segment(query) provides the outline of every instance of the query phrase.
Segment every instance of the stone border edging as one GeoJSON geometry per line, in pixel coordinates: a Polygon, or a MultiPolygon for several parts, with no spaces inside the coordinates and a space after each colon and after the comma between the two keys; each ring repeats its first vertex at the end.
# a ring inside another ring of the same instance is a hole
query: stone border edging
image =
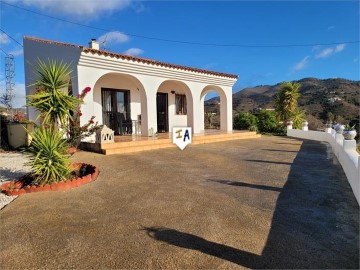
{"type": "Polygon", "coordinates": [[[0,187],[2,191],[1,192],[9,196],[23,195],[27,193],[47,191],[63,191],[74,188],[93,181],[97,178],[100,172],[97,167],[90,164],[84,163],[73,163],[69,166],[84,165],[88,166],[90,171],[87,175],[69,180],[57,182],[51,184],[46,184],[42,186],[25,186],[23,187],[21,181],[17,180],[10,181],[1,185],[0,187]],[[15,185],[15,188],[10,189],[10,185],[15,185]]]}

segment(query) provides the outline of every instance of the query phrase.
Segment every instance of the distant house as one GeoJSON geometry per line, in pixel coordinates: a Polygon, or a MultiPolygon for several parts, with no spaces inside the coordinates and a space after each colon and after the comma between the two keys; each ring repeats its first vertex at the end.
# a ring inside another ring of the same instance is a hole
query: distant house
{"type": "MultiPolygon", "coordinates": [[[[232,131],[232,87],[238,79],[237,75],[211,71],[161,62],[153,60],[99,50],[99,43],[94,40],[90,42],[88,47],[24,36],[25,81],[27,86],[26,93],[30,94],[35,90],[29,86],[34,80],[34,69],[37,59],[45,60],[52,59],[71,63],[72,70],[70,90],[73,95],[79,94],[84,88],[89,86],[93,89],[86,97],[85,102],[82,106],[81,124],[85,124],[93,115],[100,124],[105,124],[116,132],[115,134],[136,133],[147,136],[151,129],[156,132],[170,132],[174,126],[191,126],[194,133],[202,133],[204,129],[204,97],[210,91],[216,91],[220,97],[221,131],[232,131]]],[[[30,119],[34,119],[37,113],[30,107],[28,113],[30,119]]]]}
{"type": "Polygon", "coordinates": [[[341,101],[341,98],[337,97],[331,97],[333,98],[329,98],[328,100],[330,103],[334,103],[338,101],[341,101]]]}

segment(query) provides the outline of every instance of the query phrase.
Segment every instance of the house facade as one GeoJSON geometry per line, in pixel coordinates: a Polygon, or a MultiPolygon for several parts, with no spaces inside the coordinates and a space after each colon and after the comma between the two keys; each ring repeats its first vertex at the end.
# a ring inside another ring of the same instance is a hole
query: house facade
{"type": "MultiPolygon", "coordinates": [[[[91,87],[92,91],[88,93],[81,108],[81,125],[85,124],[93,115],[100,124],[105,124],[115,131],[115,135],[130,134],[139,134],[146,136],[153,132],[171,132],[173,126],[186,126],[191,127],[194,134],[204,133],[204,100],[207,93],[214,90],[220,95],[220,129],[227,132],[232,131],[232,87],[238,79],[237,75],[222,73],[172,64],[100,50],[97,42],[93,40],[89,43],[89,47],[81,46],[31,37],[24,37],[24,51],[26,95],[33,93],[34,89],[30,86],[36,78],[34,71],[38,59],[45,61],[49,59],[71,64],[71,84],[69,88],[74,96],[78,95],[85,87],[91,87]]],[[[29,119],[36,119],[37,112],[32,108],[28,108],[29,119]]]]}

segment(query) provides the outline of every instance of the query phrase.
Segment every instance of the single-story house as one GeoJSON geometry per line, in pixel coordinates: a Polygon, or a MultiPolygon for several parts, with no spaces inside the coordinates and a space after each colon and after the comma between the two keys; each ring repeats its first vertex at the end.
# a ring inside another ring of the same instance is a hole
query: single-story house
{"type": "MultiPolygon", "coordinates": [[[[204,132],[204,101],[206,94],[210,91],[216,91],[220,97],[220,129],[227,132],[232,131],[232,87],[238,79],[237,75],[229,74],[189,67],[100,50],[97,40],[91,40],[88,47],[25,36],[23,42],[24,50],[26,94],[31,94],[34,90],[30,85],[34,82],[35,78],[34,68],[38,59],[45,61],[49,60],[56,60],[71,64],[71,91],[74,96],[80,93],[86,87],[91,87],[92,91],[87,95],[81,108],[81,125],[85,124],[93,115],[100,124],[105,124],[118,134],[135,133],[148,136],[150,131],[157,132],[171,132],[173,126],[185,126],[192,127],[193,133],[198,134],[204,132]]],[[[33,108],[28,108],[29,119],[35,119],[37,114],[33,108]]]]}

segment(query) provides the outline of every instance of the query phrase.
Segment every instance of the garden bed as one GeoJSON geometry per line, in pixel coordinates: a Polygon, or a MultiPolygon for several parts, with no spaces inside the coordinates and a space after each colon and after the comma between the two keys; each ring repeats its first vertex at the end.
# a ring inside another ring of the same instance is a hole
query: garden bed
{"type": "Polygon", "coordinates": [[[95,180],[99,174],[99,171],[97,167],[90,164],[82,163],[72,163],[70,166],[72,169],[71,179],[65,181],[55,182],[51,184],[46,184],[42,186],[31,185],[32,179],[30,174],[25,175],[20,179],[7,182],[1,185],[1,191],[7,195],[10,196],[20,195],[28,193],[46,191],[62,191],[74,188],[90,182],[95,180]]]}

